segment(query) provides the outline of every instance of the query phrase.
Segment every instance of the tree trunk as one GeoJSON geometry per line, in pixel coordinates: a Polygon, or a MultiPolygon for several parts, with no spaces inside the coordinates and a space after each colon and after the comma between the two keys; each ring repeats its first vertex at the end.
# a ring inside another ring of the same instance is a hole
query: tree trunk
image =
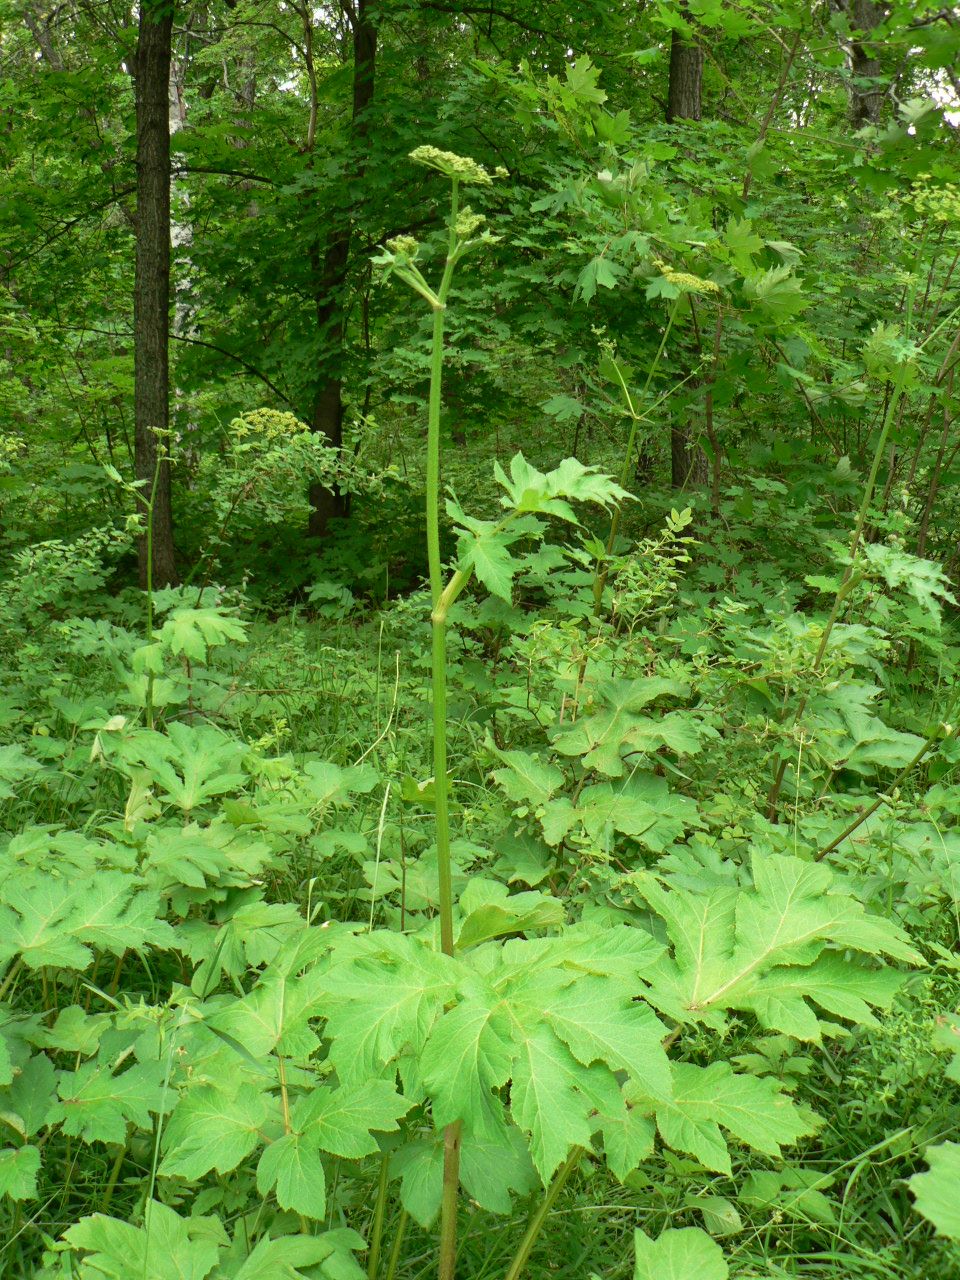
{"type": "Polygon", "coordinates": [[[671,428],[671,483],[674,488],[682,489],[688,486],[703,487],[709,482],[710,476],[708,461],[704,451],[692,441],[692,432],[689,424],[675,422],[671,428]]]}
{"type": "MultiPolygon", "coordinates": [[[[675,29],[672,33],[669,76],[668,99],[666,117],[668,124],[680,119],[700,121],[702,116],[702,81],[704,54],[702,46],[695,41],[689,42],[675,29]]],[[[687,7],[685,1],[681,7],[685,12],[687,7]]]]}
{"type": "MultiPolygon", "coordinates": [[[[704,52],[698,41],[687,39],[675,29],[672,33],[666,118],[669,124],[679,120],[700,121],[702,116],[702,83],[704,52]]],[[[674,488],[683,488],[688,484],[705,485],[709,477],[708,463],[704,452],[693,442],[690,423],[674,420],[671,425],[671,483],[674,488]]],[[[685,17],[687,9],[686,0],[682,0],[681,8],[685,17]]],[[[699,380],[688,383],[691,389],[699,384],[699,380]]]]}
{"type": "MultiPolygon", "coordinates": [[[[879,84],[881,65],[874,46],[861,40],[854,40],[851,45],[850,66],[851,70],[850,103],[850,116],[853,126],[858,129],[866,125],[878,123],[884,94],[879,84]]],[[[870,34],[885,18],[883,6],[873,0],[849,0],[845,7],[852,29],[870,34]]]]}
{"type": "MultiPolygon", "coordinates": [[[[169,463],[161,459],[168,445],[166,433],[169,422],[169,384],[168,359],[170,283],[170,152],[169,109],[173,0],[141,0],[135,76],[137,143],[137,210],[134,312],[135,423],[135,467],[137,479],[146,482],[142,491],[145,503],[152,498],[152,583],[158,587],[176,582],[169,463]]],[[[147,538],[143,535],[139,547],[140,583],[148,585],[147,538]]]]}
{"type": "MultiPolygon", "coordinates": [[[[317,251],[318,281],[316,292],[316,317],[323,352],[319,377],[315,393],[312,420],[313,430],[325,436],[334,448],[341,448],[343,439],[343,367],[346,301],[345,296],[352,232],[352,210],[347,206],[339,214],[339,224],[332,227],[323,256],[317,251]]],[[[354,4],[346,6],[353,33],[353,92],[351,130],[354,147],[362,143],[367,131],[366,114],[374,98],[377,45],[377,30],[372,18],[370,0],[355,0],[354,4]]],[[[307,533],[314,538],[327,535],[331,519],[347,515],[347,496],[319,485],[310,487],[311,513],[307,533]]],[[[353,173],[344,174],[343,183],[352,187],[363,175],[362,156],[353,173]]]]}

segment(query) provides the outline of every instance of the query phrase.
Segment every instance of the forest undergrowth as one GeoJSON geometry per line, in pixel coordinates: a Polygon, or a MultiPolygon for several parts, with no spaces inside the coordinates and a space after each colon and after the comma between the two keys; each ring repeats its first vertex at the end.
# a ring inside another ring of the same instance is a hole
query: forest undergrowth
{"type": "Polygon", "coordinates": [[[0,1278],[11,1280],[960,1280],[960,443],[955,439],[960,277],[956,13],[926,5],[734,5],[695,0],[560,14],[454,11],[443,5],[123,4],[67,5],[0,30],[4,107],[23,127],[2,133],[0,423],[0,1278]]]}
{"type": "MultiPolygon", "coordinates": [[[[206,565],[190,584],[140,593],[117,585],[138,522],[21,550],[0,594],[4,671],[0,898],[3,1275],[14,1276],[414,1277],[448,1275],[925,1277],[960,1275],[956,1227],[960,866],[955,603],[940,567],[906,552],[896,506],[877,507],[871,479],[838,469],[835,506],[818,507],[804,453],[684,506],[633,500],[616,481],[571,459],[541,470],[517,453],[480,486],[448,456],[446,517],[440,504],[439,401],[431,401],[427,490],[430,587],[371,595],[343,566],[376,559],[354,531],[320,552],[313,583],[293,609],[265,572],[247,588],[214,586],[206,565]],[[481,511],[466,514],[457,492],[471,492],[481,511]]],[[[302,464],[297,424],[265,414],[234,424],[248,466],[278,487],[302,464]]],[[[456,208],[463,161],[434,152],[454,191],[445,274],[483,237],[456,208]]],[[[443,313],[407,242],[381,260],[443,313]]],[[[379,563],[387,585],[396,540],[379,563]]]]}

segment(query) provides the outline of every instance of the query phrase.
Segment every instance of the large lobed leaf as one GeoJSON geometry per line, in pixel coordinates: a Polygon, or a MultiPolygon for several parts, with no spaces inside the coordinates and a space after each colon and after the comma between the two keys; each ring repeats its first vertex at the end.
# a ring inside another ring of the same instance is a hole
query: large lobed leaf
{"type": "Polygon", "coordinates": [[[664,960],[652,985],[651,1000],[680,1021],[701,1021],[720,1027],[726,1010],[752,1010],[764,1026],[816,1041],[821,1036],[821,1025],[815,1005],[842,1017],[861,1019],[871,1006],[887,1006],[902,979],[893,969],[877,970],[849,957],[850,951],[914,963],[920,959],[894,922],[867,914],[862,904],[835,884],[831,869],[796,857],[754,853],[752,887],[720,886],[701,892],[679,887],[669,889],[645,872],[630,877],[638,893],[664,922],[673,947],[673,956],[664,960]]]}

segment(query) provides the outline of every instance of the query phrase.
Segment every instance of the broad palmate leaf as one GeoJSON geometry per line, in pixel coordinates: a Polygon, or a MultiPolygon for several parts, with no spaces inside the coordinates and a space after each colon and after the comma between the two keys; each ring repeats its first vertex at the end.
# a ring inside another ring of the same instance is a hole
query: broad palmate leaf
{"type": "Polygon", "coordinates": [[[63,1134],[80,1137],[87,1142],[123,1143],[126,1138],[128,1122],[149,1130],[152,1124],[151,1115],[160,1113],[165,1106],[164,1063],[153,1061],[138,1063],[117,1074],[112,1074],[108,1063],[93,1061],[84,1063],[74,1072],[63,1072],[58,1085],[59,1101],[52,1105],[47,1117],[48,1123],[61,1122],[63,1134]]]}
{"type": "Polygon", "coordinates": [[[223,1174],[233,1169],[254,1150],[259,1141],[259,1135],[269,1115],[276,1110],[272,1099],[252,1086],[250,1080],[244,1080],[240,1088],[222,1089],[212,1084],[203,1084],[193,1087],[180,1099],[171,1116],[163,1135],[165,1156],[159,1167],[159,1173],[169,1176],[175,1175],[194,1180],[213,1170],[223,1174]]]}
{"type": "Polygon", "coordinates": [[[661,1043],[666,1029],[648,1006],[634,998],[640,982],[633,974],[660,954],[647,936],[629,929],[606,934],[577,928],[561,939],[516,940],[502,947],[477,948],[484,978],[474,973],[469,980],[469,997],[443,1014],[429,1036],[422,1058],[423,1082],[432,1099],[438,1124],[462,1119],[467,1134],[491,1137],[503,1126],[507,1082],[511,1118],[528,1136],[532,1158],[543,1180],[548,1179],[574,1146],[588,1146],[606,1117],[624,1109],[618,1072],[641,1085],[646,1095],[666,1100],[672,1091],[669,1064],[661,1043]]]}
{"type": "Polygon", "coordinates": [[[721,886],[701,892],[686,888],[667,888],[646,871],[629,877],[636,891],[664,921],[674,954],[662,962],[648,998],[678,1021],[701,1021],[720,1028],[726,1010],[751,1010],[764,1026],[814,1041],[821,1037],[821,1024],[813,1009],[815,1005],[841,1017],[857,1019],[869,1013],[869,1005],[888,1005],[902,978],[893,971],[872,969],[849,957],[850,951],[915,963],[920,959],[894,922],[867,914],[861,903],[836,884],[830,868],[794,857],[754,853],[752,887],[721,886]]]}
{"type": "Polygon", "coordinates": [[[383,1080],[369,1080],[360,1085],[333,1089],[319,1085],[295,1103],[290,1116],[291,1131],[268,1145],[258,1164],[257,1185],[263,1195],[273,1190],[280,1206],[320,1220],[326,1212],[326,1180],[320,1153],[324,1151],[348,1159],[356,1159],[378,1151],[378,1144],[371,1131],[396,1132],[398,1119],[411,1105],[383,1080]]]}
{"type": "Polygon", "coordinates": [[[439,1014],[455,995],[459,967],[447,957],[403,935],[380,933],[365,940],[364,952],[343,965],[334,965],[324,976],[322,1011],[327,1018],[327,1034],[332,1042],[330,1056],[342,1083],[358,1082],[382,1074],[383,1068],[406,1050],[420,1053],[439,1014]]]}
{"type": "Polygon", "coordinates": [[[40,1150],[34,1146],[22,1146],[18,1148],[0,1148],[0,1196],[5,1195],[14,1200],[33,1199],[37,1193],[36,1181],[41,1162],[40,1150]]]}
{"type": "Polygon", "coordinates": [[[147,1203],[145,1227],[140,1227],[100,1214],[85,1217],[65,1232],[65,1240],[75,1249],[89,1254],[91,1266],[82,1265],[80,1273],[84,1280],[107,1277],[111,1280],[167,1280],[204,1280],[217,1264],[221,1246],[227,1244],[226,1234],[215,1218],[182,1218],[172,1209],[154,1200],[147,1203]]]}
{"type": "Polygon", "coordinates": [[[778,1081],[735,1072],[726,1062],[714,1062],[705,1067],[687,1063],[675,1063],[673,1067],[674,1097],[655,1106],[657,1126],[664,1142],[673,1149],[691,1153],[707,1168],[726,1174],[731,1173],[731,1161],[721,1128],[745,1145],[773,1157],[781,1156],[781,1144],[789,1145],[817,1128],[813,1117],[782,1092],[778,1081]]]}
{"type": "Polygon", "coordinates": [[[40,878],[6,885],[0,893],[0,965],[19,954],[27,966],[36,969],[46,965],[82,970],[93,960],[93,947],[120,956],[127,950],[140,950],[146,945],[169,949],[176,937],[168,923],[157,918],[160,911],[159,894],[140,888],[136,879],[120,871],[98,870],[87,880],[40,878]]]}
{"type": "MultiPolygon", "coordinates": [[[[384,1080],[399,1067],[410,1092],[426,1091],[438,1126],[462,1120],[466,1141],[504,1146],[511,1119],[528,1137],[532,1159],[546,1181],[575,1145],[587,1146],[603,1124],[602,1117],[622,1110],[620,1073],[643,1089],[645,1096],[665,1101],[672,1091],[669,1064],[661,1043],[667,1030],[648,1006],[636,998],[642,987],[640,972],[656,963],[663,949],[641,930],[608,931],[575,926],[558,937],[481,943],[454,959],[436,953],[429,938],[380,932],[350,941],[348,958],[323,972],[319,1005],[326,1018],[331,1061],[343,1086],[358,1085],[372,1077],[384,1080]]],[[[529,893],[492,904],[510,916],[512,900],[525,904],[515,917],[515,929],[529,916],[529,893]]],[[[409,1199],[421,1209],[430,1199],[414,1188],[420,1165],[406,1174],[409,1199]]],[[[481,903],[466,919],[490,907],[481,903]]],[[[435,1185],[431,1162],[429,1186],[435,1185]]]]}

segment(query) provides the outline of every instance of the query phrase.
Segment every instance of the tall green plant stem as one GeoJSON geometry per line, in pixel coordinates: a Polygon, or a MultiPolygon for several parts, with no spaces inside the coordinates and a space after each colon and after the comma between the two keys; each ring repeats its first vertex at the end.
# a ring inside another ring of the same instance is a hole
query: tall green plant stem
{"type": "Polygon", "coordinates": [[[18,956],[11,964],[7,971],[5,976],[0,984],[0,1001],[6,996],[23,966],[23,960],[22,956],[18,956]]]}
{"type": "Polygon", "coordinates": [[[428,560],[432,607],[432,643],[431,664],[433,753],[441,943],[442,950],[451,957],[454,952],[452,875],[450,849],[446,727],[446,610],[440,608],[443,591],[440,540],[440,432],[444,331],[444,314],[451,284],[457,249],[456,222],[458,211],[458,182],[454,178],[452,186],[448,249],[442,280],[433,307],[433,331],[428,412],[426,483],[426,516],[428,560]]]}
{"type": "MultiPolygon", "coordinates": [[[[613,362],[631,424],[618,481],[621,488],[626,488],[638,430],[643,415],[638,412],[629,388],[624,379],[618,364],[613,362]]],[[[618,502],[614,509],[602,563],[598,565],[594,580],[594,616],[600,616],[603,592],[607,580],[609,562],[619,529],[622,511],[622,503],[618,502]]],[[[684,295],[681,293],[674,301],[659,347],[648,371],[639,399],[643,403],[662,358],[684,295]]]]}
{"type": "Polygon", "coordinates": [[[372,1227],[367,1269],[368,1280],[377,1280],[379,1269],[386,1205],[389,1183],[390,1153],[386,1152],[382,1155],[377,1197],[372,1227]]]}
{"type": "Polygon", "coordinates": [[[578,1167],[585,1150],[579,1146],[574,1146],[566,1160],[557,1172],[541,1203],[531,1219],[523,1238],[513,1258],[504,1280],[517,1280],[521,1275],[536,1241],[556,1201],[574,1170],[578,1167]]]}
{"type": "MultiPolygon", "coordinates": [[[[426,481],[426,515],[429,571],[432,607],[431,685],[432,689],[433,753],[441,949],[448,955],[454,955],[452,867],[451,862],[447,767],[446,678],[446,635],[447,607],[443,602],[442,569],[439,526],[440,508],[440,431],[444,330],[444,315],[458,248],[456,225],[459,201],[459,183],[454,177],[452,185],[447,257],[441,282],[433,308],[433,332],[429,396],[426,481]]],[[[444,1132],[444,1148],[439,1259],[439,1280],[454,1280],[456,1263],[461,1124],[457,1122],[447,1126],[444,1132]]]]}
{"type": "MultiPolygon", "coordinates": [[[[470,236],[480,221],[470,216],[459,226],[459,176],[443,167],[451,179],[451,198],[446,259],[439,287],[435,293],[418,269],[406,247],[400,248],[401,259],[391,259],[400,276],[431,306],[433,317],[428,414],[426,472],[426,525],[429,578],[431,594],[431,656],[432,734],[440,935],[441,949],[447,956],[454,956],[454,916],[447,766],[446,680],[447,672],[446,631],[449,609],[469,581],[470,571],[457,570],[444,588],[440,541],[440,431],[444,345],[444,317],[455,265],[471,243],[470,236]]],[[[459,1121],[445,1127],[440,1227],[439,1280],[454,1280],[456,1264],[461,1125],[459,1121]]],[[[422,148],[427,163],[432,165],[431,148],[422,148]]],[[[425,159],[415,151],[411,154],[414,159],[425,159]]]]}
{"type": "Polygon", "coordinates": [[[394,1280],[408,1221],[408,1215],[406,1210],[401,1210],[388,1263],[385,1280],[394,1280]]]}
{"type": "Polygon", "coordinates": [[[437,608],[442,589],[442,565],[440,553],[439,519],[440,509],[440,429],[444,343],[444,316],[457,254],[456,222],[459,209],[459,183],[455,177],[452,183],[447,255],[440,286],[435,299],[431,299],[433,323],[428,410],[428,424],[426,474],[426,513],[429,574],[433,609],[437,608]]]}

